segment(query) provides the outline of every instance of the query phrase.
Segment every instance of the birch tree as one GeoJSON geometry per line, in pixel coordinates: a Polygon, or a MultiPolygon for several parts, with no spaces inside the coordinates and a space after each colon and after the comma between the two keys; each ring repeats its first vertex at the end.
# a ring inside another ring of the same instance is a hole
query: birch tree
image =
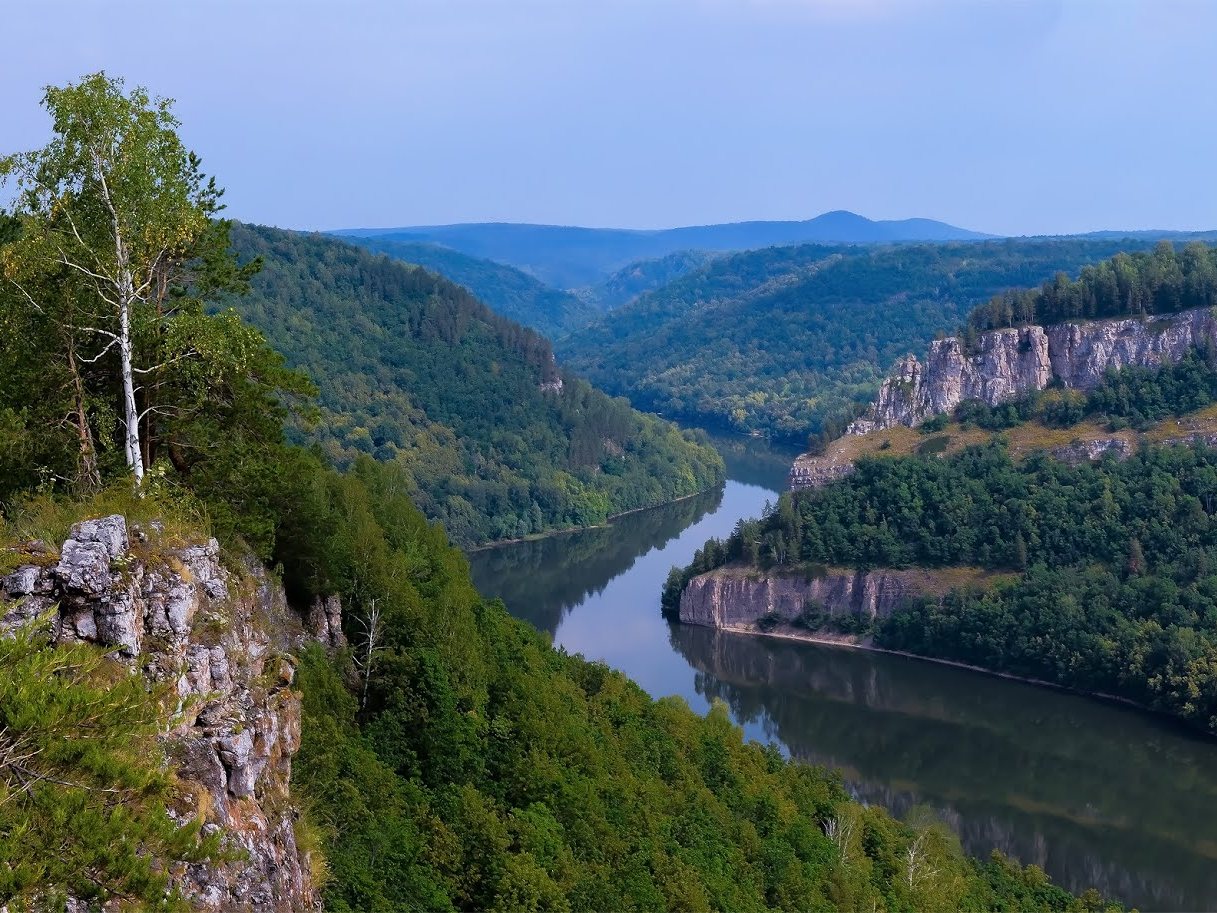
{"type": "Polygon", "coordinates": [[[160,407],[144,395],[150,377],[193,353],[187,349],[169,350],[167,328],[178,309],[174,293],[189,282],[191,271],[200,259],[199,246],[214,229],[220,194],[214,181],[203,176],[198,158],[180,141],[170,99],[151,98],[142,87],[126,92],[123,81],[98,72],[63,88],[47,87],[42,101],[53,120],[53,139],[43,148],[0,158],[0,179],[15,189],[13,211],[23,225],[20,240],[3,248],[3,275],[27,306],[42,314],[50,314],[54,305],[39,294],[39,276],[66,271],[76,276],[91,298],[93,306],[79,309],[71,319],[70,338],[89,337],[95,344],[89,356],[73,356],[84,362],[117,359],[121,440],[126,461],[139,486],[145,475],[146,451],[140,428],[160,407]],[[92,320],[75,322],[82,313],[92,314],[92,320]]]}

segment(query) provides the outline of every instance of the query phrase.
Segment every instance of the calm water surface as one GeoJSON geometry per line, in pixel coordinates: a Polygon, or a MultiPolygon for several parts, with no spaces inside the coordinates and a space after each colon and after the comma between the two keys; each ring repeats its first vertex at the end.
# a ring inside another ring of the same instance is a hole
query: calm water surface
{"type": "Polygon", "coordinates": [[[472,555],[474,577],[484,592],[501,595],[514,613],[553,635],[555,643],[623,670],[655,696],[677,694],[701,711],[715,698],[725,700],[750,737],[778,743],[794,757],[840,769],[855,796],[901,813],[916,803],[930,804],[952,824],[970,852],[983,856],[995,847],[1047,870],[1056,881],[1077,892],[1091,886],[1144,910],[1217,910],[1217,741],[1192,734],[1164,720],[1103,702],[916,660],[670,625],[659,615],[659,589],[671,566],[686,564],[709,536],[726,536],[740,518],[758,515],[783,486],[790,455],[750,442],[722,441],[730,479],[724,488],[680,503],[625,517],[610,527],[488,550],[472,555]]]}

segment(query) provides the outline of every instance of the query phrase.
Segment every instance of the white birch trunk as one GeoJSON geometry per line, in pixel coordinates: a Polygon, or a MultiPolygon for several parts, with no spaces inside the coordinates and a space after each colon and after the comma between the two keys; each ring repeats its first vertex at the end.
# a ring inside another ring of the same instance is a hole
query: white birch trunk
{"type": "Polygon", "coordinates": [[[119,344],[123,392],[125,435],[125,451],[128,465],[132,469],[137,486],[141,485],[145,474],[139,431],[139,415],[135,399],[132,357],[132,344],[130,328],[130,301],[125,295],[120,302],[120,333],[119,344]]]}

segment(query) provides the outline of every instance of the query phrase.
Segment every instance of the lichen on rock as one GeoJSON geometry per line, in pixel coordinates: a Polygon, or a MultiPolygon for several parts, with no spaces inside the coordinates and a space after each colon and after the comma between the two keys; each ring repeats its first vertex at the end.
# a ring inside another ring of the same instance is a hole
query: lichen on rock
{"type": "Polygon", "coordinates": [[[77,523],[60,549],[58,562],[23,564],[0,579],[0,632],[50,613],[52,643],[88,642],[115,649],[115,658],[151,681],[171,683],[180,700],[164,738],[183,785],[183,806],[173,812],[185,818],[204,814],[206,831],[220,830],[230,858],[215,864],[188,866],[172,874],[174,882],[199,910],[291,913],[319,908],[307,858],[295,840],[296,811],[290,798],[291,760],[300,745],[301,696],[292,689],[294,662],[287,650],[303,636],[303,628],[288,609],[280,588],[252,561],[239,578],[223,566],[215,539],[177,547],[159,543],[157,530],[137,530],[134,538],[124,517],[116,515],[77,523]],[[275,614],[280,628],[271,632],[259,619],[275,614]]]}

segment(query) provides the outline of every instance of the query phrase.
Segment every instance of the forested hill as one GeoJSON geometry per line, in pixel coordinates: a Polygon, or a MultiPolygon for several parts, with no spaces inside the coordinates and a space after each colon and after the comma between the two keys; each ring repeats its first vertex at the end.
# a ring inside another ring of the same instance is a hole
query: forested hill
{"type": "Polygon", "coordinates": [[[722,461],[710,446],[666,423],[633,411],[624,400],[612,400],[573,375],[559,373],[545,338],[493,313],[461,287],[428,272],[328,237],[239,225],[233,229],[233,247],[243,261],[261,256],[263,264],[249,295],[231,302],[292,364],[308,373],[319,386],[320,417],[313,428],[296,427],[297,435],[315,440],[337,466],[349,465],[358,454],[368,454],[396,471],[425,514],[444,523],[456,542],[471,544],[558,528],[592,525],[620,512],[660,503],[710,487],[722,479],[722,461]]]}
{"type": "Polygon", "coordinates": [[[1046,325],[1070,320],[1160,314],[1213,305],[1217,298],[1217,248],[1200,241],[1192,241],[1178,251],[1170,241],[1162,240],[1149,252],[1121,253],[1109,260],[1084,267],[1076,281],[1060,274],[1036,288],[1008,290],[970,312],[965,330],[969,333],[1036,323],[1046,325]]]}
{"type": "Polygon", "coordinates": [[[693,250],[683,250],[657,258],[637,261],[619,269],[596,285],[585,289],[578,290],[578,294],[604,311],[612,310],[632,300],[642,294],[660,288],[681,277],[705,266],[720,255],[712,252],[693,250]]]}
{"type": "Polygon", "coordinates": [[[636,407],[696,423],[805,441],[809,433],[840,431],[840,418],[870,401],[895,357],[924,348],[937,332],[954,330],[973,306],[1010,287],[1032,285],[1063,271],[1071,273],[1123,250],[1151,247],[1153,241],[1010,241],[965,243],[825,247],[816,245],[762,249],[726,256],[618,310],[558,344],[560,357],[603,389],[629,396],[636,407]]]}
{"type": "Polygon", "coordinates": [[[593,302],[547,285],[511,266],[471,256],[436,244],[404,241],[380,237],[351,237],[346,240],[373,251],[424,267],[466,288],[498,314],[537,330],[552,340],[588,323],[598,315],[600,308],[593,302]]]}
{"type": "Polygon", "coordinates": [[[929,219],[875,221],[847,211],[834,211],[803,221],[755,221],[655,230],[608,229],[509,223],[464,224],[387,229],[351,229],[334,234],[389,237],[398,240],[436,243],[474,256],[511,264],[554,286],[566,289],[593,286],[611,273],[637,260],[659,258],[681,250],[731,251],[807,242],[858,243],[913,241],[975,240],[986,236],[929,219]]]}

